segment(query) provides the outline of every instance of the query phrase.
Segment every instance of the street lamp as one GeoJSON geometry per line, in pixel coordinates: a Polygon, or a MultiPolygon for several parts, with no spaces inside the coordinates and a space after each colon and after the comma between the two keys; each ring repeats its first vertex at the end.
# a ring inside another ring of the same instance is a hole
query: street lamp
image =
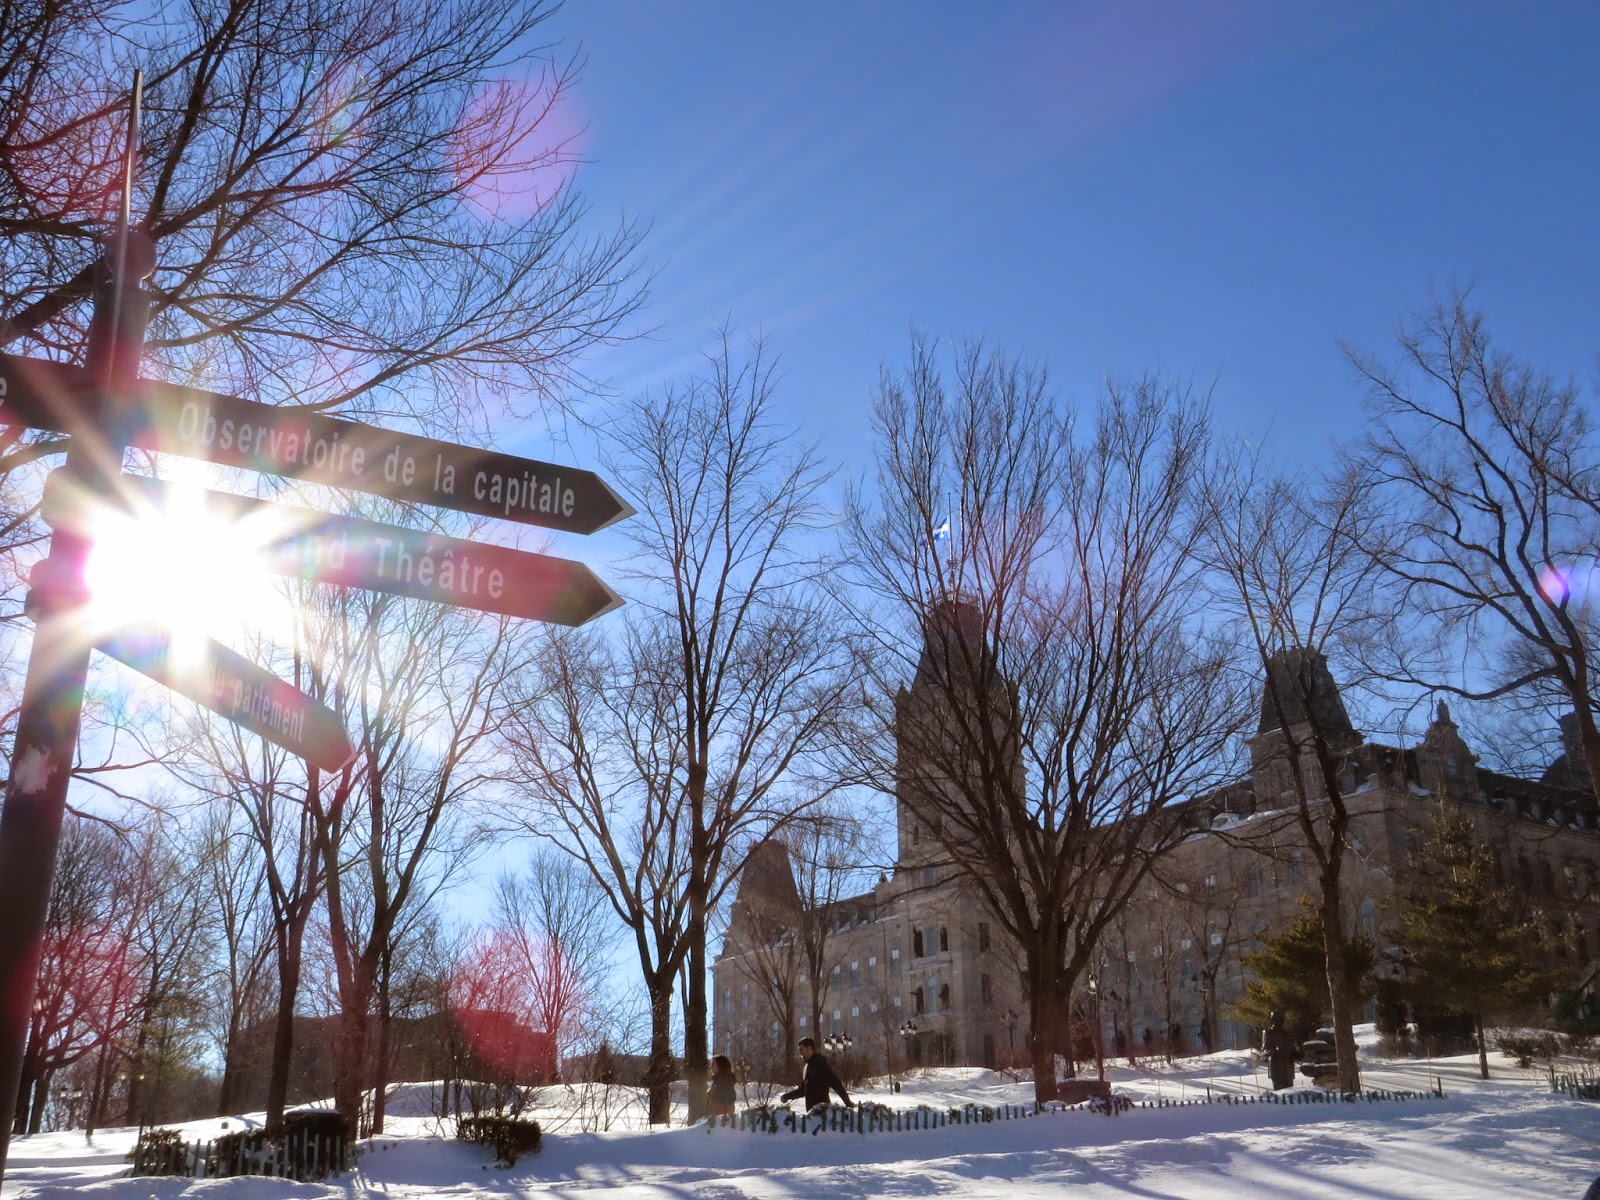
{"type": "Polygon", "coordinates": [[[79,1104],[84,1100],[85,1092],[81,1087],[75,1086],[64,1089],[60,1094],[60,1098],[65,1107],[65,1127],[71,1130],[77,1123],[77,1111],[79,1104]]]}
{"type": "Polygon", "coordinates": [[[1090,1000],[1090,1004],[1094,1026],[1094,1041],[1098,1081],[1104,1081],[1105,1077],[1103,1045],[1103,1020],[1097,979],[1093,976],[1089,976],[1086,985],[1090,1000]]]}
{"type": "Polygon", "coordinates": [[[826,1052],[843,1054],[848,1052],[853,1045],[853,1041],[846,1033],[828,1035],[824,1040],[823,1045],[826,1052]]]}

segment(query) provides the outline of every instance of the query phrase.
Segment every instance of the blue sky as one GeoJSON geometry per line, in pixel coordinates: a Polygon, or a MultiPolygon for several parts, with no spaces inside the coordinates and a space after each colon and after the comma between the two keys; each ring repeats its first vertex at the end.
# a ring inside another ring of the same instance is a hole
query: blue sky
{"type": "Polygon", "coordinates": [[[718,322],[765,331],[784,358],[783,413],[856,470],[868,465],[866,405],[880,364],[901,360],[912,325],[938,335],[973,335],[1046,359],[1063,394],[1090,401],[1104,376],[1158,368],[1214,390],[1218,425],[1232,435],[1268,439],[1285,461],[1320,459],[1330,440],[1359,430],[1360,396],[1339,342],[1386,353],[1397,321],[1436,295],[1470,284],[1503,344],[1589,383],[1600,347],[1600,243],[1594,231],[1600,184],[1600,5],[1569,3],[911,3],[596,0],[565,7],[545,29],[588,56],[574,100],[586,129],[579,183],[600,223],[625,213],[652,225],[644,251],[659,275],[642,322],[653,336],[595,358],[591,369],[625,394],[684,374],[718,322]]]}

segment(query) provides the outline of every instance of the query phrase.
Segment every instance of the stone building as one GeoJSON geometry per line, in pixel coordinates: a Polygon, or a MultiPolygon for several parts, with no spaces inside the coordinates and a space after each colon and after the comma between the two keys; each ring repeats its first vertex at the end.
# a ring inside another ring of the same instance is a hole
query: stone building
{"type": "MultiPolygon", "coordinates": [[[[1566,751],[1537,782],[1482,769],[1442,703],[1420,744],[1403,748],[1367,741],[1353,726],[1322,658],[1293,652],[1276,667],[1299,670],[1310,683],[1301,702],[1272,702],[1265,686],[1248,777],[1173,814],[1193,831],[1168,856],[1106,940],[1082,1001],[1088,1030],[1097,1029],[1106,1054],[1196,1051],[1249,1044],[1256,1034],[1231,1020],[1228,1012],[1244,991],[1240,956],[1255,947],[1255,935],[1283,929],[1315,882],[1293,811],[1295,794],[1287,755],[1316,729],[1336,752],[1341,793],[1352,815],[1344,889],[1349,927],[1381,939],[1384,898],[1400,884],[1438,804],[1470,811],[1482,839],[1500,850],[1501,871],[1525,908],[1550,928],[1552,953],[1576,975],[1600,952],[1600,817],[1572,728],[1564,722],[1566,751]]],[[[898,1071],[914,1065],[967,1064],[995,1067],[1027,1062],[1028,1033],[1018,953],[950,867],[938,865],[924,814],[904,790],[896,797],[898,845],[895,866],[870,891],[845,897],[801,896],[785,848],[770,842],[753,856],[735,903],[727,939],[713,969],[713,1049],[782,1074],[796,1036],[850,1040],[834,1053],[862,1072],[898,1071]]],[[[914,705],[920,679],[901,698],[914,705]]]]}

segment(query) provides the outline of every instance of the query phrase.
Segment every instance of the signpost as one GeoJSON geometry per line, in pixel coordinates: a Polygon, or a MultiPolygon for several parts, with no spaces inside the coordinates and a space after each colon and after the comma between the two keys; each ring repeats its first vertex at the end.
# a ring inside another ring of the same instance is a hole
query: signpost
{"type": "MultiPolygon", "coordinates": [[[[345,517],[208,490],[203,493],[208,508],[237,522],[241,537],[259,542],[261,567],[285,576],[394,594],[520,618],[577,627],[620,606],[623,600],[584,563],[355,518],[345,517]]],[[[69,478],[53,473],[46,485],[43,512],[48,523],[88,528],[95,508],[114,502],[76,492],[69,478]]],[[[159,506],[169,495],[168,485],[159,480],[124,475],[118,484],[129,496],[159,506]]]]}
{"type": "MultiPolygon", "coordinates": [[[[127,446],[550,529],[591,534],[635,512],[593,472],[375,428],[306,409],[284,408],[138,377],[150,295],[139,285],[155,268],[154,244],[131,226],[129,206],[143,81],[136,72],[124,155],[120,220],[101,262],[84,368],[0,353],[0,426],[22,426],[68,435],[67,463],[51,477],[45,504],[53,529],[49,553],[34,571],[28,611],[37,621],[0,820],[0,1181],[18,1094],[48,899],[77,744],[91,646],[77,620],[83,601],[83,572],[90,548],[88,523],[77,518],[83,503],[118,503],[118,492],[162,485],[121,474],[127,446]]],[[[269,539],[264,564],[283,574],[574,626],[615,608],[622,600],[583,564],[396,527],[210,493],[213,503],[230,505],[242,518],[284,522],[269,539]]],[[[168,632],[141,624],[96,642],[96,648],[329,772],[349,767],[355,754],[336,713],[222,645],[207,641],[195,666],[177,662],[168,632]]]]}
{"type": "MultiPolygon", "coordinates": [[[[128,434],[132,446],[258,472],[573,533],[592,534],[636,511],[593,472],[396,432],[328,416],[140,378],[132,387],[141,401],[130,415],[128,434]]],[[[88,373],[81,368],[0,354],[0,421],[66,433],[80,401],[91,389],[88,373]]]]}
{"type": "Polygon", "coordinates": [[[337,713],[222,644],[207,639],[195,663],[174,660],[171,633],[150,623],[126,626],[96,643],[96,648],[126,665],[326,771],[338,772],[353,762],[355,751],[337,713]]]}

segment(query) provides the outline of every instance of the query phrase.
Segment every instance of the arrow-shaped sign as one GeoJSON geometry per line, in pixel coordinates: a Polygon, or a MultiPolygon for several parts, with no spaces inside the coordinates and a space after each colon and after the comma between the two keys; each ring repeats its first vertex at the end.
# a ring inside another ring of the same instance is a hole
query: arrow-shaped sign
{"type": "MultiPolygon", "coordinates": [[[[287,576],[378,591],[516,617],[577,626],[622,605],[622,599],[583,563],[355,518],[337,516],[208,490],[202,493],[208,508],[238,524],[241,537],[259,542],[262,568],[287,576]]],[[[43,515],[54,528],[66,525],[92,535],[92,507],[106,502],[94,496],[73,495],[71,478],[53,472],[46,484],[43,515]]],[[[166,504],[168,485],[159,480],[124,475],[118,485],[158,508],[166,504]]]]}
{"type": "Polygon", "coordinates": [[[180,665],[173,662],[170,632],[143,623],[124,627],[98,642],[96,647],[117,660],[326,771],[337,772],[352,762],[356,754],[336,713],[218,642],[208,641],[195,665],[180,665]]]}
{"type": "MultiPolygon", "coordinates": [[[[137,447],[410,502],[429,504],[477,515],[576,533],[592,533],[634,513],[634,509],[593,472],[385,430],[308,411],[275,407],[238,397],[140,379],[141,403],[133,405],[131,443],[137,447]]],[[[91,383],[88,373],[77,367],[11,355],[0,355],[0,421],[66,433],[91,383]]]]}

